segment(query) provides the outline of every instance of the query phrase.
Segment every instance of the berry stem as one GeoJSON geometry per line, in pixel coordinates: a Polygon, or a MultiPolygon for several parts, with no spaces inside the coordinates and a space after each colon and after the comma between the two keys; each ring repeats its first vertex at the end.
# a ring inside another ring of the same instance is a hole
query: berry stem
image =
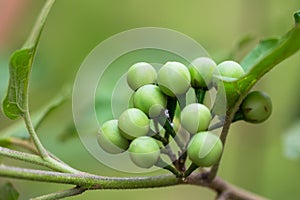
{"type": "Polygon", "coordinates": [[[183,176],[186,177],[187,177],[194,171],[198,168],[199,168],[195,163],[191,163],[191,164],[187,170],[185,171],[183,176]]]}
{"type": "Polygon", "coordinates": [[[160,167],[161,168],[165,169],[171,172],[178,177],[180,177],[181,174],[173,167],[160,158],[159,158],[155,165],[156,166],[160,167]]]}
{"type": "Polygon", "coordinates": [[[167,104],[168,116],[169,114],[168,119],[169,117],[170,121],[173,121],[175,113],[176,108],[177,106],[177,102],[176,98],[170,97],[168,97],[167,104]]]}
{"type": "Polygon", "coordinates": [[[195,88],[194,91],[195,91],[196,99],[198,103],[203,104],[206,92],[207,91],[199,88],[195,88]]]}

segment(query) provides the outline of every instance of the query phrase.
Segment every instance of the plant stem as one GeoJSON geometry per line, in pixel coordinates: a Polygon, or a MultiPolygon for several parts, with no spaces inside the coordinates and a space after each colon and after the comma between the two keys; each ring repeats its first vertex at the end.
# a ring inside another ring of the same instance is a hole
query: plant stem
{"type": "Polygon", "coordinates": [[[63,172],[73,173],[77,173],[80,172],[72,168],[65,164],[60,163],[57,161],[51,158],[50,162],[43,159],[39,156],[31,154],[18,151],[9,149],[8,148],[0,147],[0,155],[3,156],[10,158],[27,162],[38,165],[47,167],[56,171],[63,172]]]}
{"type": "Polygon", "coordinates": [[[193,163],[192,162],[188,169],[184,172],[184,177],[188,177],[192,172],[199,168],[200,167],[195,164],[193,163]]]}
{"type": "Polygon", "coordinates": [[[218,162],[214,165],[213,166],[210,171],[208,180],[211,181],[216,177],[219,167],[221,159],[223,155],[225,145],[227,136],[228,134],[231,123],[232,118],[232,114],[230,115],[226,115],[222,131],[220,136],[220,140],[221,140],[223,145],[223,149],[222,154],[218,162]]]}
{"type": "Polygon", "coordinates": [[[86,174],[83,173],[79,174],[66,173],[54,172],[22,168],[14,167],[10,166],[0,165],[0,176],[10,178],[14,178],[28,180],[46,182],[51,182],[56,183],[77,185],[89,189],[128,189],[145,188],[162,187],[167,186],[176,185],[181,182],[179,178],[178,180],[175,175],[166,175],[151,177],[132,177],[128,178],[108,177],[86,174]]]}
{"type": "Polygon", "coordinates": [[[219,195],[219,198],[223,194],[228,198],[226,199],[235,200],[267,200],[267,198],[265,198],[256,194],[250,192],[238,187],[232,185],[218,177],[215,178],[212,182],[208,182],[204,179],[203,178],[201,173],[194,173],[190,175],[192,176],[187,177],[186,182],[186,183],[194,185],[199,185],[204,186],[216,191],[219,195]]]}
{"type": "Polygon", "coordinates": [[[170,134],[177,144],[180,149],[183,150],[185,145],[181,140],[179,137],[180,136],[176,136],[176,132],[174,130],[173,126],[172,126],[170,121],[168,120],[167,119],[164,125],[164,127],[167,133],[168,132],[170,134]]]}
{"type": "Polygon", "coordinates": [[[212,125],[208,128],[208,131],[210,131],[223,127],[224,123],[223,121],[220,121],[212,125]]]}
{"type": "Polygon", "coordinates": [[[49,156],[46,150],[43,146],[38,137],[36,133],[28,110],[27,108],[26,110],[23,117],[25,122],[26,127],[32,139],[32,140],[36,147],[41,157],[46,160],[49,156]]]}
{"type": "Polygon", "coordinates": [[[9,139],[12,144],[13,145],[17,147],[19,147],[27,150],[35,154],[39,154],[39,153],[32,142],[31,141],[31,140],[20,139],[18,138],[13,137],[9,138],[9,139]]]}
{"type": "Polygon", "coordinates": [[[236,200],[266,200],[266,199],[257,195],[244,190],[240,188],[234,186],[222,180],[221,178],[217,177],[211,182],[207,182],[207,178],[203,178],[203,173],[192,173],[189,177],[185,178],[177,178],[173,175],[165,175],[146,177],[132,177],[128,178],[124,177],[120,178],[114,177],[106,177],[94,175],[86,174],[72,174],[29,169],[13,167],[11,166],[0,165],[0,176],[10,178],[15,178],[19,179],[36,181],[47,182],[51,182],[55,183],[76,185],[87,190],[93,189],[133,189],[146,188],[163,187],[176,185],[183,184],[188,184],[208,187],[209,188],[215,191],[219,194],[223,193],[227,193],[229,199],[236,200]]]}
{"type": "Polygon", "coordinates": [[[53,193],[49,194],[34,198],[31,198],[31,200],[54,200],[61,199],[67,197],[73,196],[81,194],[87,190],[87,189],[80,187],[76,187],[66,190],[53,193]]]}
{"type": "Polygon", "coordinates": [[[194,89],[196,98],[198,103],[203,104],[206,92],[205,90],[197,88],[194,89]]]}
{"type": "Polygon", "coordinates": [[[167,104],[167,108],[169,116],[170,121],[174,121],[173,120],[175,113],[177,105],[177,99],[173,97],[168,97],[167,104]]]}
{"type": "Polygon", "coordinates": [[[55,1],[56,0],[47,0],[44,6],[41,11],[39,16],[37,19],[30,35],[26,41],[23,46],[23,48],[32,48],[36,49],[42,30],[48,15],[55,1]]]}
{"type": "Polygon", "coordinates": [[[156,164],[155,165],[161,168],[165,169],[169,171],[178,177],[180,176],[180,173],[173,167],[160,158],[159,158],[156,164]]]}

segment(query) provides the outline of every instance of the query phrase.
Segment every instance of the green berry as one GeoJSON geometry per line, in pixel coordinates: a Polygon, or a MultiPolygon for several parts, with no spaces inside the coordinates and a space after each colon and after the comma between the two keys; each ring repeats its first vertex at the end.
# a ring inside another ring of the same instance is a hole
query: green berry
{"type": "Polygon", "coordinates": [[[191,76],[191,86],[195,88],[201,88],[206,89],[210,87],[212,80],[213,74],[215,70],[217,65],[216,64],[211,58],[207,57],[199,57],[193,61],[189,67],[189,69],[191,76]]]}
{"type": "Polygon", "coordinates": [[[243,69],[240,64],[234,61],[224,61],[217,65],[217,67],[215,73],[217,76],[221,76],[220,78],[224,79],[222,80],[227,80],[232,81],[240,78],[245,75],[245,73],[243,69]]]}
{"type": "Polygon", "coordinates": [[[149,116],[149,117],[154,118],[158,116],[165,110],[167,103],[167,97],[163,94],[158,86],[154,85],[144,85],[137,90],[134,95],[133,100],[134,107],[135,107],[141,110],[149,116]]]}
{"type": "Polygon", "coordinates": [[[212,119],[211,113],[210,111],[205,105],[197,103],[193,103],[188,105],[182,110],[181,115],[181,124],[185,130],[186,130],[190,133],[194,134],[198,132],[207,130],[208,127],[212,119]]]}
{"type": "Polygon", "coordinates": [[[124,152],[129,146],[129,144],[128,140],[123,137],[120,132],[118,126],[118,120],[110,120],[106,122],[105,122],[100,129],[100,133],[98,136],[98,143],[103,150],[107,152],[112,154],[116,154],[124,152]]]}
{"type": "Polygon", "coordinates": [[[153,166],[157,161],[159,159],[160,153],[160,148],[156,140],[148,136],[144,136],[135,139],[132,141],[128,149],[131,160],[138,166],[142,168],[149,168],[153,166]]]}
{"type": "Polygon", "coordinates": [[[200,132],[195,135],[194,136],[189,143],[187,150],[187,153],[190,160],[198,166],[201,167],[209,167],[217,163],[222,153],[223,145],[219,137],[208,131],[204,132],[200,132]]]}
{"type": "Polygon", "coordinates": [[[136,90],[140,87],[144,85],[149,84],[155,83],[157,78],[157,74],[154,68],[151,64],[144,62],[140,62],[135,64],[130,67],[127,73],[127,82],[130,87],[132,90],[136,90]]]}
{"type": "Polygon", "coordinates": [[[120,115],[118,123],[118,126],[121,131],[121,134],[126,138],[130,140],[131,140],[137,137],[144,136],[149,132],[150,126],[150,121],[144,112],[136,108],[131,108],[126,110],[120,115]]]}
{"type": "Polygon", "coordinates": [[[160,68],[158,72],[158,83],[161,90],[167,95],[173,97],[186,93],[190,86],[191,79],[189,71],[186,66],[181,63],[177,62],[168,62],[160,68]]]}
{"type": "Polygon", "coordinates": [[[271,99],[266,93],[259,91],[253,91],[248,94],[243,101],[241,105],[241,109],[244,117],[244,120],[251,123],[260,123],[264,121],[269,118],[272,112],[272,103],[271,99]]]}

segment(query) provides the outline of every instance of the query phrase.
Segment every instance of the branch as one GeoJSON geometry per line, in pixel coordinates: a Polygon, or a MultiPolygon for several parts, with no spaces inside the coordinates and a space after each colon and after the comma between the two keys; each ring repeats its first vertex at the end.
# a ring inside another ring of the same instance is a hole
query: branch
{"type": "Polygon", "coordinates": [[[30,115],[28,111],[26,111],[23,116],[27,130],[31,137],[33,142],[39,153],[42,158],[45,159],[49,157],[49,156],[46,150],[40,141],[37,135],[32,122],[30,115]]]}
{"type": "Polygon", "coordinates": [[[215,177],[213,181],[211,182],[207,182],[207,179],[201,174],[200,173],[196,174],[195,173],[190,176],[186,180],[188,184],[197,185],[199,185],[210,188],[210,189],[215,190],[218,194],[217,200],[224,200],[228,199],[235,200],[267,200],[267,199],[256,194],[254,194],[241,188],[232,185],[218,177],[215,177]]]}
{"type": "Polygon", "coordinates": [[[76,187],[66,190],[53,193],[45,195],[38,197],[30,199],[32,200],[54,200],[61,199],[67,197],[73,196],[81,194],[87,190],[87,189],[80,187],[76,187]]]}
{"type": "Polygon", "coordinates": [[[10,158],[27,162],[47,167],[56,171],[65,172],[71,172],[76,173],[80,172],[76,170],[64,163],[62,163],[51,158],[49,160],[45,160],[43,159],[39,156],[28,153],[21,152],[19,151],[13,150],[3,147],[0,146],[0,155],[3,156],[10,158]]]}
{"type": "Polygon", "coordinates": [[[26,180],[57,183],[64,184],[69,184],[76,185],[86,190],[97,189],[129,189],[150,188],[172,186],[182,184],[186,184],[197,185],[207,187],[215,191],[219,194],[220,199],[226,196],[230,199],[237,200],[265,200],[267,199],[234,186],[222,180],[221,178],[217,177],[211,182],[207,181],[206,173],[194,173],[185,179],[177,178],[173,175],[165,175],[145,177],[129,177],[131,178],[123,177],[122,178],[116,177],[109,177],[87,174],[84,173],[78,174],[63,173],[29,169],[0,165],[0,176],[10,178],[22,179],[26,180]]]}
{"type": "Polygon", "coordinates": [[[0,176],[3,177],[21,179],[35,181],[46,182],[50,182],[64,184],[70,184],[79,186],[84,188],[91,189],[126,189],[149,188],[160,187],[176,185],[182,182],[182,180],[176,178],[173,174],[171,175],[154,176],[146,177],[133,177],[127,178],[111,177],[107,177],[87,174],[83,173],[77,174],[68,173],[54,172],[39,170],[30,169],[8,166],[4,165],[0,165],[0,176]]]}
{"type": "Polygon", "coordinates": [[[223,145],[223,149],[222,154],[218,162],[212,167],[210,172],[209,175],[209,181],[211,181],[216,177],[219,167],[221,159],[223,155],[224,150],[227,136],[228,134],[232,119],[232,114],[230,115],[226,115],[225,118],[224,125],[222,129],[221,135],[220,136],[220,140],[221,140],[223,145]]]}

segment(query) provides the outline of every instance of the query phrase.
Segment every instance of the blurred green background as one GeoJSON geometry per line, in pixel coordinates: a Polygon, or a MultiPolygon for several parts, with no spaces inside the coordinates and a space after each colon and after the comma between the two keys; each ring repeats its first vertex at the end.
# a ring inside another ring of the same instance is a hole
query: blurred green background
{"type": "MultiPolygon", "coordinates": [[[[160,27],[172,29],[183,33],[194,39],[201,44],[217,62],[227,57],[234,49],[239,40],[248,35],[255,38],[250,46],[262,38],[277,35],[282,35],[293,26],[293,13],[300,8],[300,2],[293,0],[239,0],[217,1],[191,0],[187,1],[169,0],[160,1],[152,0],[57,0],[50,14],[42,35],[32,74],[30,93],[30,106],[33,112],[37,110],[60,92],[63,85],[72,85],[81,63],[92,49],[99,43],[113,35],[126,30],[139,27],[160,27]]],[[[300,56],[299,52],[283,62],[259,82],[255,89],[260,89],[269,93],[273,100],[274,112],[270,119],[262,124],[254,125],[241,122],[233,125],[226,145],[225,152],[219,174],[223,178],[234,184],[272,199],[300,199],[300,160],[291,160],[284,155],[284,148],[282,140],[284,133],[300,116],[300,108],[299,104],[300,92],[299,88],[300,56]]],[[[8,60],[11,53],[22,45],[28,35],[44,1],[34,0],[0,0],[0,96],[3,98],[8,79],[8,60]],[[8,11],[7,2],[15,2],[11,9],[10,18],[3,20],[4,13],[8,11]]],[[[72,122],[71,102],[49,116],[38,132],[42,141],[47,148],[72,166],[84,170],[102,175],[126,176],[127,174],[117,172],[102,165],[92,157],[82,145],[77,135],[67,140],[62,142],[60,134],[66,132],[66,125],[72,122]]],[[[123,191],[92,191],[69,199],[111,199],[115,198],[130,199],[182,199],[187,197],[191,199],[214,199],[214,193],[205,188],[190,186],[178,186],[169,188],[123,191]]],[[[20,199],[26,199],[65,188],[70,186],[14,180],[14,185],[21,194],[20,199]]],[[[0,119],[0,133],[13,123],[1,114],[0,119]]],[[[238,52],[236,59],[239,60],[248,49],[238,52]]],[[[18,164],[22,163],[3,159],[0,162],[18,164]]],[[[101,96],[99,101],[109,101],[109,97],[101,96]]],[[[7,180],[0,178],[0,186],[7,180]]]]}

